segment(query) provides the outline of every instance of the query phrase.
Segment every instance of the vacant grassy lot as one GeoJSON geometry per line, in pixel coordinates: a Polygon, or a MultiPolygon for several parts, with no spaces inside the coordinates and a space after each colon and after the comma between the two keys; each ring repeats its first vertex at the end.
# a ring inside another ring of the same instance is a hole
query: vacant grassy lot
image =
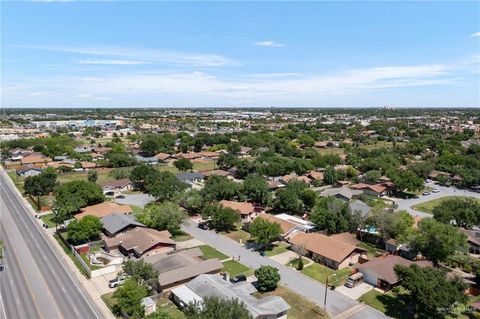
{"type": "Polygon", "coordinates": [[[449,199],[458,198],[469,198],[479,202],[480,204],[480,199],[471,197],[457,196],[447,196],[428,201],[412,206],[413,209],[423,212],[428,213],[432,213],[433,209],[438,206],[444,201],[449,199]]]}
{"type": "Polygon", "coordinates": [[[325,284],[327,277],[332,275],[336,273],[336,281],[334,278],[330,277],[329,284],[334,284],[335,286],[339,286],[343,285],[350,274],[350,269],[346,268],[339,270],[335,271],[325,266],[315,263],[313,264],[304,268],[301,272],[306,275],[313,279],[325,284]]]}
{"type": "Polygon", "coordinates": [[[371,291],[361,296],[358,300],[384,313],[388,316],[395,318],[409,318],[407,311],[406,313],[407,306],[402,298],[392,292],[382,293],[375,290],[371,290],[371,291]]]}
{"type": "Polygon", "coordinates": [[[265,256],[269,257],[272,256],[280,254],[285,252],[288,251],[289,247],[290,247],[287,243],[281,242],[280,242],[269,247],[265,252],[265,256]]]}
{"type": "Polygon", "coordinates": [[[300,295],[287,288],[282,286],[278,286],[276,290],[271,292],[263,293],[263,294],[258,292],[254,294],[256,297],[277,296],[281,297],[292,307],[288,311],[287,315],[289,319],[302,319],[306,318],[311,319],[324,319],[330,317],[327,315],[323,315],[323,310],[314,303],[300,295]]]}
{"type": "Polygon", "coordinates": [[[253,274],[253,270],[246,266],[236,261],[230,260],[223,262],[224,266],[222,270],[227,272],[229,273],[231,277],[236,276],[241,274],[245,274],[247,276],[253,274]]]}
{"type": "Polygon", "coordinates": [[[250,233],[247,232],[241,229],[238,229],[238,230],[227,232],[222,232],[222,234],[236,241],[236,242],[240,242],[245,243],[250,240],[250,233]]]}
{"type": "Polygon", "coordinates": [[[206,245],[202,245],[197,247],[200,248],[203,253],[203,259],[206,260],[216,258],[218,258],[219,260],[223,260],[229,258],[228,256],[220,252],[214,248],[210,246],[206,245]]]}

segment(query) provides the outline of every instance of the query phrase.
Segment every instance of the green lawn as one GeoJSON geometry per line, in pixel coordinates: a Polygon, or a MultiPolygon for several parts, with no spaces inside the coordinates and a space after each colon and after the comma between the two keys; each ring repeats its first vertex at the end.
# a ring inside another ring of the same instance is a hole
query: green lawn
{"type": "Polygon", "coordinates": [[[288,243],[281,242],[279,243],[278,243],[269,247],[265,252],[265,256],[269,257],[283,253],[289,250],[290,245],[286,244],[288,243]]]}
{"type": "Polygon", "coordinates": [[[397,318],[409,318],[408,314],[406,311],[407,307],[402,299],[398,296],[392,292],[388,292],[384,294],[375,290],[371,290],[371,291],[361,296],[358,300],[376,309],[390,317],[397,318]]]}
{"type": "Polygon", "coordinates": [[[459,196],[446,196],[440,198],[428,201],[412,206],[413,209],[423,212],[428,213],[432,213],[432,212],[434,208],[442,203],[442,201],[455,198],[470,198],[480,203],[480,199],[471,197],[459,196]]]}
{"type": "Polygon", "coordinates": [[[43,215],[41,218],[41,219],[48,227],[49,228],[54,228],[56,224],[55,223],[52,219],[54,218],[54,214],[50,214],[46,215],[43,215]]]}
{"type": "Polygon", "coordinates": [[[8,174],[15,185],[22,195],[24,192],[24,177],[18,176],[15,171],[9,171],[8,174]]]}
{"type": "Polygon", "coordinates": [[[228,232],[222,232],[222,234],[238,242],[242,241],[242,243],[245,243],[250,240],[250,233],[247,232],[241,229],[237,230],[228,232]]]}
{"type": "Polygon", "coordinates": [[[202,245],[197,247],[200,248],[203,253],[203,259],[206,260],[216,258],[218,258],[219,260],[223,260],[229,258],[228,256],[220,252],[214,248],[210,246],[206,245],[202,245]]]}
{"type": "Polygon", "coordinates": [[[110,293],[105,294],[101,296],[101,298],[105,303],[110,310],[112,310],[113,307],[117,302],[116,298],[113,297],[114,292],[110,292],[110,293]]]}
{"type": "Polygon", "coordinates": [[[318,150],[316,151],[322,155],[341,155],[345,154],[345,150],[342,148],[335,148],[330,147],[326,148],[316,149],[318,150]]]}
{"type": "Polygon", "coordinates": [[[253,274],[253,270],[246,266],[236,261],[230,260],[228,261],[223,262],[224,266],[222,270],[228,272],[232,277],[240,274],[244,274],[247,276],[253,274]]]}
{"type": "Polygon", "coordinates": [[[313,279],[325,284],[327,277],[336,273],[337,277],[336,281],[332,282],[335,278],[330,277],[329,281],[336,286],[340,286],[343,285],[350,274],[350,270],[348,267],[340,270],[335,271],[325,266],[316,263],[304,268],[301,272],[307,276],[311,277],[313,279]]]}
{"type": "Polygon", "coordinates": [[[179,232],[173,235],[173,239],[177,242],[179,242],[189,240],[193,238],[191,235],[182,231],[179,231],[179,232]]]}
{"type": "Polygon", "coordinates": [[[320,319],[329,318],[329,315],[323,315],[322,308],[316,305],[316,304],[300,295],[287,288],[282,286],[278,286],[275,290],[271,292],[263,293],[264,294],[258,292],[253,295],[259,298],[269,296],[277,296],[281,297],[292,307],[288,310],[287,315],[289,319],[320,319]]]}
{"type": "Polygon", "coordinates": [[[69,256],[80,271],[86,278],[89,278],[89,275],[85,270],[80,263],[73,254],[69,247],[65,245],[63,241],[57,236],[59,235],[54,235],[54,237],[60,245],[66,254],[69,256]]]}
{"type": "Polygon", "coordinates": [[[184,313],[180,310],[177,307],[174,303],[167,299],[163,298],[161,298],[157,303],[157,310],[161,310],[169,314],[170,315],[172,319],[185,319],[186,317],[184,313]]]}

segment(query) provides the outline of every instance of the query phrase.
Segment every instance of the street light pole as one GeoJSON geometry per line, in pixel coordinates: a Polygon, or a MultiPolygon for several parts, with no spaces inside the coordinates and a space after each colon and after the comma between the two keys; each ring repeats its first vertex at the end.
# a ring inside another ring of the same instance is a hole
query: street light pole
{"type": "Polygon", "coordinates": [[[336,274],[335,273],[329,276],[327,276],[326,281],[325,289],[324,300],[324,311],[326,314],[327,295],[328,291],[329,279],[331,277],[336,277],[336,274]]]}

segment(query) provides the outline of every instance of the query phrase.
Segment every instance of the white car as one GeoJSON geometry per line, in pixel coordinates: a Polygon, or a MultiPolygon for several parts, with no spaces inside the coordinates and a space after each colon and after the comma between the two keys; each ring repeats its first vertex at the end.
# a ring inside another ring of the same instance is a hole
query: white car
{"type": "Polygon", "coordinates": [[[110,288],[114,288],[123,285],[125,282],[126,278],[125,276],[122,276],[118,277],[109,281],[109,286],[110,288]]]}
{"type": "Polygon", "coordinates": [[[425,183],[426,182],[427,183],[431,183],[434,182],[430,179],[426,179],[425,183]]]}
{"type": "Polygon", "coordinates": [[[435,188],[431,191],[434,193],[439,193],[440,191],[440,189],[436,188],[435,188]]]}

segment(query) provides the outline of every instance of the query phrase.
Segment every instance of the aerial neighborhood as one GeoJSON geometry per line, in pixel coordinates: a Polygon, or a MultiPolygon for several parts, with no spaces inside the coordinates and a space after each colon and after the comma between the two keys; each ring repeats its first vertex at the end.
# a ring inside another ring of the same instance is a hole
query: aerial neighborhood
{"type": "Polygon", "coordinates": [[[22,110],[3,117],[0,133],[2,166],[35,220],[106,317],[141,318],[206,318],[217,311],[234,314],[236,318],[436,318],[479,315],[480,309],[480,119],[478,111],[466,109],[461,111],[414,109],[408,111],[384,108],[373,111],[349,109],[241,110],[162,109],[154,110],[22,110]],[[452,309],[463,309],[461,313],[451,313],[452,309]]]}

